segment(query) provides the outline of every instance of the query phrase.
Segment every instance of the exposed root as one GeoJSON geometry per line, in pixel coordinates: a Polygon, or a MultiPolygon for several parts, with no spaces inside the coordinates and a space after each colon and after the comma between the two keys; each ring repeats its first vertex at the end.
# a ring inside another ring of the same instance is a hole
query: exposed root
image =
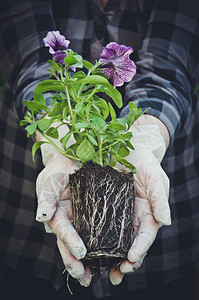
{"type": "Polygon", "coordinates": [[[67,280],[66,281],[67,287],[71,295],[73,295],[73,293],[70,287],[69,282],[69,278],[70,274],[68,272],[67,276],[67,280]]]}
{"type": "Polygon", "coordinates": [[[107,264],[110,258],[112,263],[115,261],[118,265],[118,258],[121,260],[125,258],[130,247],[133,241],[133,219],[134,197],[134,189],[133,174],[129,173],[119,172],[110,167],[104,167],[88,162],[78,171],[70,176],[71,197],[73,208],[74,226],[86,245],[88,252],[84,262],[100,264],[102,265],[107,264]],[[97,259],[99,262],[95,263],[97,259]]]}

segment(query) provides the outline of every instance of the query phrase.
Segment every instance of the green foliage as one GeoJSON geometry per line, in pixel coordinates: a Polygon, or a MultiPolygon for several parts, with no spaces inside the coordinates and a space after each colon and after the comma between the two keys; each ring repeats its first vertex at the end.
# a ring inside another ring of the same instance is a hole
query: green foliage
{"type": "MultiPolygon", "coordinates": [[[[59,64],[52,60],[49,60],[51,67],[50,71],[52,79],[42,81],[35,88],[33,101],[23,101],[29,110],[20,124],[26,127],[27,136],[35,135],[37,130],[45,137],[46,141],[56,147],[60,152],[66,156],[84,163],[89,160],[97,163],[102,166],[106,165],[115,166],[117,161],[124,165],[135,173],[135,167],[125,159],[133,147],[131,143],[132,133],[128,130],[136,119],[142,114],[140,109],[138,109],[134,103],[129,103],[130,114],[124,119],[118,118],[112,105],[99,97],[99,92],[106,93],[113,101],[117,107],[122,108],[122,97],[119,91],[112,86],[104,74],[100,72],[98,61],[95,65],[83,60],[81,56],[69,49],[64,60],[65,66],[59,64]],[[65,136],[61,138],[62,149],[58,148],[53,141],[53,139],[60,139],[59,134],[59,127],[65,125],[69,129],[65,136]],[[52,92],[51,103],[51,108],[47,107],[45,101],[45,92],[52,92]],[[87,74],[80,69],[71,75],[70,67],[75,68],[83,68],[87,69],[87,74]],[[68,141],[73,135],[74,143],[68,147],[68,141]],[[39,120],[34,119],[37,114],[41,116],[39,120]],[[106,121],[109,115],[111,120],[106,121]]],[[[33,146],[32,152],[34,157],[36,151],[43,142],[36,142],[33,146]]]]}

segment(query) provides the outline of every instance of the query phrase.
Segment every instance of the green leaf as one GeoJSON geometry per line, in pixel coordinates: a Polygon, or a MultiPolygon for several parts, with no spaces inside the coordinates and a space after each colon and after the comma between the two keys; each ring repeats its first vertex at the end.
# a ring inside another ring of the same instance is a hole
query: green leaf
{"type": "Polygon", "coordinates": [[[66,145],[69,139],[73,133],[74,132],[70,132],[70,130],[61,140],[62,145],[65,150],[66,146],[66,145]]]}
{"type": "Polygon", "coordinates": [[[129,146],[127,147],[133,150],[135,150],[135,149],[130,141],[125,141],[126,145],[127,146],[129,146]]]}
{"type": "Polygon", "coordinates": [[[104,73],[103,74],[104,69],[102,68],[97,68],[95,69],[94,67],[94,71],[93,69],[91,73],[94,75],[100,75],[104,77],[109,80],[110,77],[108,76],[104,73]]]}
{"type": "Polygon", "coordinates": [[[107,165],[109,162],[109,155],[107,151],[104,151],[103,154],[103,165],[107,165]]]}
{"type": "Polygon", "coordinates": [[[38,94],[34,95],[34,99],[36,103],[37,102],[45,106],[46,106],[45,98],[44,98],[43,94],[38,94]]]}
{"type": "Polygon", "coordinates": [[[24,103],[30,111],[34,113],[38,113],[42,111],[42,110],[47,111],[49,111],[49,108],[46,106],[38,102],[32,101],[23,100],[24,103]]]}
{"type": "Polygon", "coordinates": [[[31,123],[31,119],[30,121],[26,120],[21,120],[20,122],[20,126],[24,126],[31,123]]]}
{"type": "MultiPolygon", "coordinates": [[[[77,152],[76,151],[79,145],[76,143],[77,144],[73,144],[67,149],[71,149],[73,152],[77,152]]],[[[73,155],[75,155],[74,153],[73,155]]]]}
{"type": "Polygon", "coordinates": [[[93,127],[100,133],[106,132],[105,131],[107,127],[107,124],[103,118],[99,116],[92,113],[89,114],[90,120],[91,122],[93,127]]]}
{"type": "Polygon", "coordinates": [[[128,155],[129,155],[130,152],[128,148],[124,146],[121,146],[118,151],[118,153],[117,151],[118,155],[122,156],[120,157],[124,157],[128,155]]]}
{"type": "MultiPolygon", "coordinates": [[[[99,100],[96,104],[100,109],[103,115],[104,119],[108,119],[107,118],[109,115],[109,107],[107,103],[104,99],[100,98],[99,97],[100,102],[99,100]]],[[[96,96],[95,94],[94,96],[96,96]]]]}
{"type": "Polygon", "coordinates": [[[101,140],[102,138],[103,143],[108,142],[108,143],[113,142],[119,139],[118,134],[115,130],[111,128],[107,128],[106,132],[105,132],[106,134],[101,135],[101,140]]]}
{"type": "Polygon", "coordinates": [[[35,142],[33,145],[32,150],[32,157],[34,163],[35,161],[35,154],[38,149],[42,144],[47,143],[49,142],[43,141],[37,141],[39,142],[35,142]]]}
{"type": "Polygon", "coordinates": [[[48,115],[50,117],[56,116],[61,114],[62,112],[62,108],[61,110],[62,106],[62,103],[60,102],[58,102],[50,112],[48,115]]]}
{"type": "Polygon", "coordinates": [[[128,126],[128,130],[134,122],[137,114],[133,111],[132,111],[126,116],[125,121],[128,126]]]}
{"type": "Polygon", "coordinates": [[[62,111],[62,115],[64,119],[67,119],[70,114],[70,112],[68,106],[65,106],[62,111]]]}
{"type": "Polygon", "coordinates": [[[93,64],[85,60],[83,60],[83,65],[86,69],[90,70],[93,66],[93,64]]]}
{"type": "Polygon", "coordinates": [[[124,165],[128,168],[134,173],[136,173],[136,169],[135,166],[119,155],[117,154],[115,154],[115,156],[118,162],[122,164],[123,165],[124,165]]]}
{"type": "Polygon", "coordinates": [[[60,92],[61,100],[66,100],[67,98],[66,94],[62,92],[60,92]]]}
{"type": "Polygon", "coordinates": [[[85,162],[91,159],[92,159],[95,154],[95,150],[93,146],[90,143],[87,138],[84,138],[84,139],[81,143],[77,149],[76,154],[82,161],[83,162],[85,162]]]}
{"type": "Polygon", "coordinates": [[[79,122],[75,124],[75,128],[79,130],[79,129],[90,128],[91,128],[91,125],[88,123],[84,121],[80,122],[79,122]]]}
{"type": "Polygon", "coordinates": [[[52,79],[47,79],[49,80],[45,80],[39,83],[36,87],[34,93],[34,95],[43,93],[48,91],[52,91],[59,92],[66,90],[64,88],[64,85],[62,81],[60,81],[52,79]]]}
{"type": "Polygon", "coordinates": [[[120,136],[121,139],[125,140],[129,140],[130,142],[131,137],[132,139],[133,134],[130,130],[129,132],[122,133],[120,136]]]}
{"type": "Polygon", "coordinates": [[[113,161],[110,161],[108,165],[112,167],[114,167],[116,164],[116,162],[112,160],[113,161]]]}
{"type": "Polygon", "coordinates": [[[75,73],[72,78],[74,78],[81,79],[86,77],[86,75],[83,71],[79,71],[75,73]]]}
{"type": "Polygon", "coordinates": [[[132,132],[126,132],[122,134],[120,134],[120,139],[124,141],[127,147],[133,150],[134,150],[134,148],[131,142],[131,139],[133,135],[132,132]]]}
{"type": "Polygon", "coordinates": [[[70,156],[70,158],[74,159],[74,160],[79,158],[74,154],[74,151],[70,148],[68,148],[65,152],[66,155],[70,156]]]}
{"type": "Polygon", "coordinates": [[[93,107],[92,111],[93,109],[96,113],[100,114],[101,112],[101,111],[95,103],[92,103],[92,109],[93,107]]]}
{"type": "Polygon", "coordinates": [[[128,128],[129,129],[135,120],[138,113],[138,109],[136,105],[132,102],[129,102],[129,108],[130,112],[129,113],[125,119],[126,124],[127,122],[128,128]]]}
{"type": "Polygon", "coordinates": [[[35,133],[37,127],[37,123],[33,123],[33,124],[27,126],[26,129],[29,134],[32,135],[35,133]]]}
{"type": "Polygon", "coordinates": [[[60,65],[53,60],[48,60],[48,61],[50,64],[54,72],[55,71],[62,72],[63,67],[62,69],[60,66],[60,65]]]}
{"type": "Polygon", "coordinates": [[[104,85],[104,87],[103,88],[99,88],[98,91],[101,92],[105,92],[114,102],[117,106],[117,107],[121,108],[123,104],[122,96],[120,92],[116,89],[115,90],[111,84],[107,84],[109,85],[104,85]]]}
{"type": "Polygon", "coordinates": [[[26,118],[31,118],[32,116],[31,112],[27,111],[26,116],[25,115],[24,119],[29,120],[26,118]]]}
{"type": "Polygon", "coordinates": [[[57,139],[59,136],[59,134],[57,128],[53,127],[50,127],[46,132],[46,134],[52,138],[53,138],[57,139]]]}
{"type": "Polygon", "coordinates": [[[95,139],[95,138],[88,134],[86,134],[86,135],[89,140],[93,145],[98,146],[98,144],[95,139]]]}
{"type": "Polygon", "coordinates": [[[101,163],[99,158],[95,156],[95,157],[92,158],[92,161],[100,165],[101,165],[101,163]]]}
{"type": "Polygon", "coordinates": [[[80,144],[81,143],[83,139],[83,134],[82,136],[81,132],[76,132],[78,131],[74,132],[74,134],[73,134],[77,144],[80,144]]]}
{"type": "Polygon", "coordinates": [[[85,112],[87,117],[89,113],[91,108],[92,104],[90,101],[85,107],[85,112]]]}
{"type": "Polygon", "coordinates": [[[83,68],[83,60],[81,55],[75,55],[75,57],[77,61],[77,63],[72,66],[78,68],[83,68]]]}
{"type": "Polygon", "coordinates": [[[58,93],[54,94],[52,97],[51,95],[51,99],[55,99],[56,100],[61,101],[62,99],[59,94],[60,93],[58,93]]]}
{"type": "Polygon", "coordinates": [[[118,118],[116,119],[112,122],[110,123],[109,128],[112,128],[116,130],[125,130],[126,128],[126,123],[124,119],[122,118],[118,118]]]}
{"type": "Polygon", "coordinates": [[[119,109],[120,108],[121,108],[123,104],[122,97],[121,93],[116,89],[114,89],[112,85],[108,85],[110,86],[105,87],[105,91],[107,95],[111,98],[112,98],[112,99],[119,109]]]}
{"type": "Polygon", "coordinates": [[[78,113],[82,112],[83,111],[84,111],[85,106],[83,102],[80,102],[76,104],[75,107],[75,111],[78,113]]]}
{"type": "Polygon", "coordinates": [[[69,55],[64,58],[65,66],[66,68],[69,67],[69,66],[74,64],[77,63],[77,59],[72,55],[69,55]]]}
{"type": "Polygon", "coordinates": [[[134,122],[149,109],[151,108],[149,108],[143,111],[141,111],[141,108],[137,108],[137,107],[133,102],[129,102],[129,108],[130,112],[129,113],[125,119],[125,123],[126,122],[128,126],[128,130],[134,122]]]}
{"type": "Polygon", "coordinates": [[[51,119],[45,119],[43,118],[39,120],[38,123],[38,128],[42,131],[46,131],[52,123],[54,121],[51,119]]]}
{"type": "Polygon", "coordinates": [[[51,97],[51,102],[50,103],[51,107],[53,107],[58,103],[56,99],[55,101],[55,99],[51,97]]]}
{"type": "Polygon", "coordinates": [[[116,114],[114,109],[110,102],[108,103],[110,114],[113,122],[116,118],[116,114]]]}
{"type": "Polygon", "coordinates": [[[74,55],[68,55],[64,58],[65,66],[66,68],[70,66],[76,67],[78,68],[82,68],[83,66],[82,58],[81,55],[76,55],[72,54],[74,55]]]}
{"type": "Polygon", "coordinates": [[[129,108],[130,112],[133,111],[137,112],[138,110],[138,109],[135,103],[133,102],[129,102],[129,108]]]}
{"type": "Polygon", "coordinates": [[[98,84],[103,85],[110,85],[110,84],[107,79],[102,76],[98,75],[91,75],[82,79],[78,80],[78,82],[74,82],[74,84],[77,83],[94,84],[94,85],[98,84]]]}

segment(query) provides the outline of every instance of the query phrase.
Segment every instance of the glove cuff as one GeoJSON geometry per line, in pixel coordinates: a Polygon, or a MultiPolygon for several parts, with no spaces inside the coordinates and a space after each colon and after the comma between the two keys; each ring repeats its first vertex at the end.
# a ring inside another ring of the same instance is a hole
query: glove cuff
{"type": "Polygon", "coordinates": [[[135,149],[143,149],[151,151],[158,160],[160,162],[161,162],[164,156],[166,151],[166,147],[164,139],[161,134],[158,125],[148,125],[136,126],[136,125],[131,128],[133,135],[132,139],[132,143],[135,149]]]}

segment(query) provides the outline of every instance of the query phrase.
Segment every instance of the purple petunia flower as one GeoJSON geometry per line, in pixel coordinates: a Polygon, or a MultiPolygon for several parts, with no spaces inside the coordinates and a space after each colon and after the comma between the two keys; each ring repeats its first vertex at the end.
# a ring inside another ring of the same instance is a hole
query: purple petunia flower
{"type": "Polygon", "coordinates": [[[102,73],[104,73],[112,79],[114,88],[116,88],[116,86],[121,86],[125,83],[123,82],[127,82],[131,81],[134,76],[136,72],[136,66],[132,60],[130,60],[129,56],[133,51],[132,47],[127,47],[123,45],[120,45],[114,42],[110,42],[106,47],[102,47],[102,52],[100,56],[100,65],[103,69],[102,73]]]}
{"type": "Polygon", "coordinates": [[[66,40],[64,36],[59,33],[61,32],[57,31],[50,31],[46,34],[48,35],[43,39],[43,41],[46,47],[49,47],[49,54],[50,52],[53,56],[53,60],[58,63],[64,64],[64,58],[66,57],[66,53],[63,52],[63,50],[67,50],[69,45],[70,41],[66,40]]]}
{"type": "Polygon", "coordinates": [[[53,54],[53,60],[56,62],[64,65],[65,64],[64,61],[65,56],[66,58],[66,53],[65,53],[60,50],[59,50],[53,54]]]}

